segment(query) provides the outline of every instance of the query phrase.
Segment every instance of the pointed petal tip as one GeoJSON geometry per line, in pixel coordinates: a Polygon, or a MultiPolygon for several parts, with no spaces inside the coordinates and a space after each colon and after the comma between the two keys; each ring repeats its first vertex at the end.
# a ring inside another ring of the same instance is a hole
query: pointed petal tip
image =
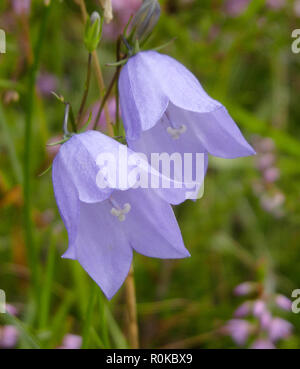
{"type": "Polygon", "coordinates": [[[72,248],[72,247],[69,246],[69,247],[65,253],[61,256],[63,259],[67,259],[76,260],[75,252],[72,248]]]}

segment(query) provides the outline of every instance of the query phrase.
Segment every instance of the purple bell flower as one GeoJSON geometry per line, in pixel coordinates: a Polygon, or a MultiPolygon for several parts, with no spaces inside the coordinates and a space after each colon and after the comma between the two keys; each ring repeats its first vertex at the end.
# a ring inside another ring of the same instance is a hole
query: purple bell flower
{"type": "Polygon", "coordinates": [[[129,147],[138,152],[142,152],[149,156],[153,152],[159,153],[166,152],[170,154],[175,152],[184,153],[203,153],[225,158],[231,158],[242,157],[255,154],[254,150],[245,140],[239,129],[222,104],[208,96],[195,76],[181,64],[171,57],[152,51],[141,52],[130,58],[122,69],[119,81],[120,100],[123,120],[129,147]]]}
{"type": "MultiPolygon", "coordinates": [[[[101,288],[106,296],[110,299],[122,285],[129,271],[132,260],[133,250],[150,257],[169,259],[184,258],[190,255],[184,245],[178,225],[172,209],[168,202],[174,200],[172,195],[177,196],[176,190],[168,189],[159,193],[165,198],[160,197],[155,190],[148,188],[135,187],[139,178],[131,183],[125,181],[123,172],[126,168],[130,173],[134,165],[129,163],[120,166],[120,149],[134,156],[134,153],[125,146],[99,132],[93,131],[88,131],[81,134],[75,135],[62,145],[53,162],[53,169],[52,173],[55,197],[60,213],[68,232],[69,246],[63,257],[77,260],[101,288]],[[104,169],[110,171],[112,167],[103,168],[99,162],[100,154],[108,154],[115,160],[120,178],[114,184],[104,169]],[[109,186],[105,188],[99,185],[101,180],[108,181],[109,186]]],[[[151,167],[146,163],[143,168],[146,174],[151,172],[151,167]]]]}

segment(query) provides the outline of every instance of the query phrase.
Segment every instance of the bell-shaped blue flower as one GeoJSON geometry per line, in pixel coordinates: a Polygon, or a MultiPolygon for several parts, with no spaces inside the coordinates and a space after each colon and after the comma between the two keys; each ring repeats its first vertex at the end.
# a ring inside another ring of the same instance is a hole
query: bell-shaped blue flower
{"type": "MultiPolygon", "coordinates": [[[[160,192],[160,196],[153,189],[137,186],[137,179],[133,176],[131,181],[126,181],[134,166],[133,162],[129,160],[125,164],[119,165],[124,155],[120,158],[120,149],[134,155],[127,147],[108,137],[96,131],[89,131],[81,134],[75,135],[63,144],[54,160],[52,174],[55,197],[62,218],[68,232],[69,246],[64,258],[77,259],[90,276],[95,280],[109,299],[117,292],[127,276],[132,260],[133,250],[150,257],[166,259],[172,259],[188,257],[189,253],[184,245],[178,225],[171,206],[161,196],[172,200],[173,195],[178,196],[172,189],[160,192]],[[122,172],[118,181],[113,181],[113,176],[108,176],[113,169],[122,172]],[[110,158],[114,159],[115,166],[108,164],[110,158]],[[102,186],[105,180],[108,186],[102,186]]],[[[143,172],[151,172],[150,165],[146,164],[141,168],[143,172]]]]}
{"type": "Polygon", "coordinates": [[[123,119],[129,147],[136,151],[143,152],[149,155],[154,152],[205,153],[224,158],[233,158],[251,155],[256,153],[244,138],[239,129],[222,104],[208,96],[195,76],[182,65],[171,57],[152,51],[144,51],[131,57],[121,71],[119,82],[120,99],[123,119]]]}

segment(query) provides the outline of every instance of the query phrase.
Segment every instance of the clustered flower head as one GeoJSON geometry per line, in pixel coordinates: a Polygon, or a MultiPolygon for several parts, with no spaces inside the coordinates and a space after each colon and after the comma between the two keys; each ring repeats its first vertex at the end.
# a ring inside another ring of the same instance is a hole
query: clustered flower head
{"type": "Polygon", "coordinates": [[[279,341],[287,338],[291,335],[293,328],[292,324],[286,320],[273,315],[272,311],[281,310],[287,312],[291,312],[291,302],[286,296],[279,294],[268,295],[263,289],[261,284],[253,282],[244,282],[236,287],[234,291],[235,295],[240,296],[253,296],[238,307],[234,313],[234,318],[228,321],[221,331],[225,334],[229,335],[238,346],[247,346],[253,349],[276,349],[275,344],[279,341]]]}
{"type": "MultiPolygon", "coordinates": [[[[122,61],[123,67],[121,71],[118,84],[122,117],[128,147],[97,131],[88,131],[78,134],[71,134],[65,130],[65,140],[53,162],[52,174],[55,197],[60,213],[68,232],[69,246],[63,257],[77,260],[100,287],[109,300],[118,291],[128,274],[132,262],[133,250],[148,257],[166,259],[176,259],[191,256],[185,246],[175,217],[171,205],[177,205],[188,199],[197,199],[207,168],[209,154],[228,159],[248,156],[256,153],[247,142],[224,106],[206,93],[196,77],[181,64],[172,58],[154,51],[139,51],[139,40],[135,39],[134,46],[123,34],[123,41],[129,54],[122,61]],[[197,172],[198,161],[189,168],[184,160],[174,164],[173,173],[164,173],[158,161],[157,165],[153,165],[150,159],[153,154],[179,155],[182,159],[186,155],[203,155],[203,176],[179,180],[178,173],[197,172]],[[155,186],[139,186],[150,176],[154,178],[155,186]],[[191,183],[195,187],[194,192],[190,193],[191,183]]],[[[134,21],[137,25],[132,37],[145,37],[157,21],[159,6],[157,0],[145,0],[141,9],[134,21]],[[144,14],[144,9],[149,9],[149,14],[144,14]]],[[[113,1],[113,6],[121,5],[113,1]]]]}
{"type": "Polygon", "coordinates": [[[256,166],[261,175],[259,181],[255,182],[253,188],[260,200],[261,207],[267,212],[278,218],[282,217],[284,214],[283,206],[285,201],[285,196],[276,185],[276,183],[280,177],[280,171],[276,164],[277,160],[275,142],[270,138],[264,138],[256,137],[254,141],[254,146],[258,154],[256,160],[256,166]]]}

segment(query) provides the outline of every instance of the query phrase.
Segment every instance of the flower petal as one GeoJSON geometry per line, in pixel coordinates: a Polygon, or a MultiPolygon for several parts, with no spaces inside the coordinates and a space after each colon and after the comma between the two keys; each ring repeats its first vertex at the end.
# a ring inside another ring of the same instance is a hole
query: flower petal
{"type": "Polygon", "coordinates": [[[76,258],[82,266],[101,288],[108,299],[111,299],[122,285],[128,274],[132,260],[132,249],[120,225],[120,221],[110,213],[111,207],[108,200],[101,203],[93,204],[80,203],[80,218],[75,253],[76,258]]]}
{"type": "Polygon", "coordinates": [[[156,80],[149,69],[142,52],[138,54],[130,58],[127,63],[122,69],[119,80],[120,102],[123,120],[127,138],[132,139],[137,139],[140,135],[142,130],[146,130],[152,128],[162,116],[167,107],[169,100],[160,87],[159,81],[156,80]]]}
{"type": "Polygon", "coordinates": [[[52,178],[55,197],[56,201],[60,214],[68,233],[69,243],[69,247],[68,251],[69,258],[75,258],[73,251],[73,246],[77,236],[78,223],[79,209],[79,200],[78,193],[74,184],[72,181],[72,177],[66,172],[64,162],[58,159],[60,157],[56,157],[53,162],[52,171],[52,178]]]}
{"type": "Polygon", "coordinates": [[[167,189],[160,188],[155,191],[168,202],[175,205],[184,202],[187,198],[197,199],[201,188],[204,184],[204,178],[207,170],[208,162],[208,156],[204,147],[189,126],[187,132],[174,140],[167,131],[169,124],[167,121],[165,114],[159,122],[151,130],[143,131],[139,139],[135,140],[127,140],[130,148],[135,151],[144,153],[147,157],[150,164],[155,169],[166,175],[169,166],[170,169],[171,179],[176,179],[185,185],[181,188],[173,189],[175,188],[167,189]],[[166,153],[169,155],[170,162],[165,161],[165,165],[159,168],[160,162],[155,158],[159,157],[162,161],[166,153]],[[180,154],[181,160],[175,161],[176,155],[180,154]],[[188,160],[192,157],[192,161],[188,160]]]}
{"type": "Polygon", "coordinates": [[[209,112],[217,109],[221,104],[208,96],[194,75],[190,72],[181,64],[169,56],[160,54],[154,51],[147,51],[141,52],[130,58],[122,70],[119,81],[120,99],[122,112],[127,138],[132,140],[136,139],[140,136],[141,130],[147,130],[152,128],[160,119],[166,110],[170,100],[175,105],[181,108],[197,112],[209,112]]]}
{"type": "Polygon", "coordinates": [[[102,150],[101,144],[105,136],[98,132],[89,131],[79,135],[75,135],[63,145],[61,147],[54,161],[54,166],[56,162],[60,169],[61,182],[65,189],[66,194],[68,191],[67,181],[73,183],[77,191],[79,199],[84,202],[92,203],[102,201],[108,197],[112,191],[112,189],[108,188],[100,190],[96,182],[97,175],[99,171],[96,161],[97,153],[99,154],[102,150]]]}
{"type": "Polygon", "coordinates": [[[190,256],[189,252],[184,245],[178,224],[171,206],[157,196],[153,190],[149,189],[131,189],[125,192],[117,191],[113,192],[113,198],[123,205],[124,201],[131,205],[131,210],[122,224],[123,229],[132,247],[138,252],[146,256],[165,259],[171,259],[184,258],[190,256]]]}
{"type": "Polygon", "coordinates": [[[206,151],[215,156],[225,158],[234,158],[247,156],[256,154],[255,152],[245,139],[237,126],[228,113],[225,107],[222,106],[216,110],[204,113],[199,113],[186,110],[170,104],[168,110],[171,118],[177,124],[185,124],[195,137],[202,145],[206,151]]]}

